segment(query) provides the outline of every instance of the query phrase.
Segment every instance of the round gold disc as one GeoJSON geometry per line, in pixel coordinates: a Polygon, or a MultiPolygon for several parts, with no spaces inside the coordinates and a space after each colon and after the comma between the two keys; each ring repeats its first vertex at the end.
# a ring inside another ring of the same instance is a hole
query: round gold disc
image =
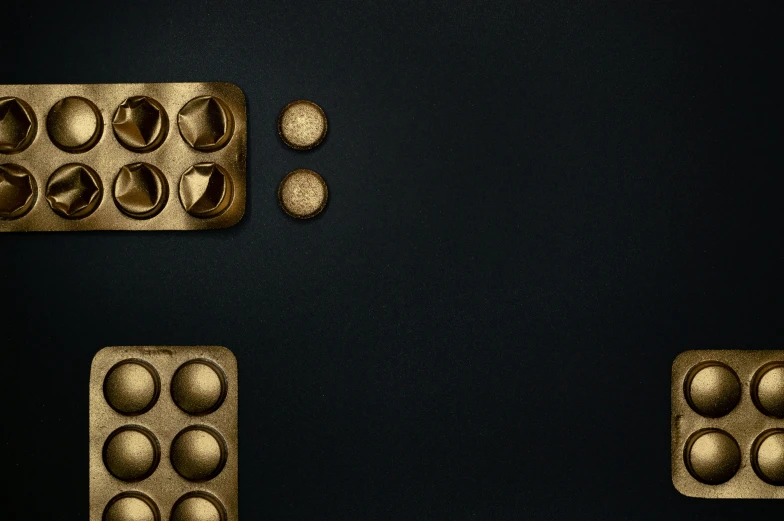
{"type": "Polygon", "coordinates": [[[0,153],[7,154],[12,154],[20,152],[27,148],[34,140],[37,130],[37,120],[31,107],[21,99],[14,97],[0,97],[0,153]]]}
{"type": "Polygon", "coordinates": [[[65,219],[79,219],[88,216],[97,208],[101,201],[103,193],[103,188],[99,177],[93,169],[83,164],[74,163],[65,165],[57,169],[49,178],[46,189],[46,199],[53,211],[65,219]]]}
{"type": "Polygon", "coordinates": [[[741,388],[739,379],[733,370],[724,364],[717,362],[704,362],[692,368],[687,377],[685,383],[684,390],[687,401],[694,411],[704,416],[714,418],[724,416],[734,409],[739,402],[741,394],[741,388]]]}
{"type": "Polygon", "coordinates": [[[202,96],[189,101],[180,111],[178,115],[178,125],[183,139],[193,148],[200,151],[215,151],[226,145],[231,139],[234,127],[233,115],[227,105],[219,98],[212,96],[202,96]]]}
{"type": "Polygon", "coordinates": [[[226,382],[222,370],[212,362],[207,360],[192,360],[179,367],[172,378],[171,387],[172,398],[179,408],[192,415],[200,415],[212,412],[219,408],[226,396],[226,382]]]}
{"type": "Polygon", "coordinates": [[[718,429],[707,429],[694,433],[687,441],[684,452],[684,461],[688,470],[694,478],[703,483],[714,485],[724,483],[733,477],[740,467],[741,459],[740,449],[736,441],[727,433],[718,429]]]}
{"type": "Polygon", "coordinates": [[[141,162],[123,166],[117,175],[114,186],[114,199],[119,209],[127,215],[136,219],[146,219],[157,215],[167,203],[169,193],[167,181],[161,171],[152,165],[141,162]]]}
{"type": "Polygon", "coordinates": [[[175,438],[172,443],[170,455],[173,468],[183,477],[191,481],[207,481],[218,475],[224,467],[227,456],[227,449],[221,436],[211,428],[204,426],[188,427],[180,432],[175,438]]]}
{"type": "Polygon", "coordinates": [[[110,406],[118,412],[127,415],[136,415],[141,414],[151,409],[158,399],[160,391],[160,381],[156,370],[148,363],[141,360],[130,359],[120,362],[110,369],[104,381],[104,396],[110,406]]]}
{"type": "Polygon", "coordinates": [[[110,435],[104,445],[103,452],[103,457],[106,468],[112,475],[121,480],[128,482],[140,481],[150,476],[156,470],[160,457],[160,452],[158,443],[153,434],[145,428],[137,426],[120,427],[110,435]]]}
{"type": "Polygon", "coordinates": [[[316,172],[306,169],[298,169],[287,174],[280,183],[278,190],[278,199],[283,210],[292,217],[299,219],[308,219],[316,216],[325,208],[328,198],[328,187],[323,178],[316,172]]]}
{"type": "Polygon", "coordinates": [[[138,152],[146,152],[157,148],[165,139],[168,132],[169,123],[167,114],[159,102],[148,96],[134,96],[126,99],[118,108],[115,113],[112,124],[116,138],[122,145],[130,150],[138,152]]]}
{"type": "Polygon", "coordinates": [[[769,416],[780,418],[784,418],[784,362],[773,362],[762,367],[755,375],[753,379],[751,389],[753,401],[760,411],[769,416]]]}
{"type": "Polygon", "coordinates": [[[28,213],[35,203],[37,198],[37,185],[32,175],[24,168],[15,164],[4,164],[0,166],[0,220],[7,219],[15,219],[23,216],[28,213]]]}
{"type": "Polygon", "coordinates": [[[150,498],[138,492],[130,492],[121,494],[112,499],[107,506],[104,512],[103,521],[160,521],[160,516],[158,508],[150,498]]]}
{"type": "Polygon", "coordinates": [[[47,117],[47,130],[52,143],[62,150],[74,153],[83,152],[93,147],[99,141],[103,128],[103,121],[100,111],[91,101],[81,97],[67,97],[57,102],[50,110],[47,117]]]}
{"type": "Polygon", "coordinates": [[[217,498],[202,492],[196,492],[185,495],[176,502],[172,510],[171,521],[225,521],[226,517],[225,510],[223,506],[217,498]]]}
{"type": "Polygon", "coordinates": [[[755,471],[760,478],[769,483],[776,485],[784,485],[784,429],[772,429],[761,434],[754,443],[752,450],[752,464],[755,471]]]}
{"type": "Polygon", "coordinates": [[[321,107],[312,101],[304,100],[298,100],[287,105],[281,112],[278,119],[278,133],[282,140],[290,147],[297,150],[309,150],[319,145],[326,136],[328,126],[326,116],[321,107]]]}

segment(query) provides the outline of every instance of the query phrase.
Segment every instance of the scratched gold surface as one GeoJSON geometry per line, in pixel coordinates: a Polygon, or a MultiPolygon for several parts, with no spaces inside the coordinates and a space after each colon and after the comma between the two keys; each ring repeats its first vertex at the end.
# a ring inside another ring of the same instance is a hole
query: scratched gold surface
{"type": "MultiPolygon", "coordinates": [[[[245,97],[241,89],[230,83],[202,83],[0,85],[0,165],[17,165],[30,172],[38,188],[32,207],[25,213],[9,211],[0,215],[0,232],[110,230],[193,230],[223,228],[236,224],[243,216],[246,204],[247,117],[245,97]],[[96,172],[103,188],[100,200],[92,213],[80,218],[65,218],[52,210],[45,197],[45,188],[52,173],[66,164],[84,164],[96,172]],[[170,196],[160,211],[144,218],[123,212],[114,199],[115,181],[122,167],[136,163],[150,164],[162,172],[170,196]],[[216,163],[228,176],[232,190],[230,203],[207,215],[194,215],[186,211],[179,197],[181,176],[196,164],[216,163]],[[158,128],[164,120],[151,113],[137,113],[130,109],[149,107],[143,104],[126,102],[139,96],[145,96],[155,101],[165,112],[165,129],[158,128]],[[99,113],[101,126],[93,143],[92,121],[84,104],[60,103],[69,97],[87,100],[99,113]],[[149,150],[132,150],[118,141],[118,134],[140,144],[150,141],[154,146],[149,150]],[[159,130],[166,136],[160,144],[154,142],[159,130]],[[118,110],[125,102],[130,108],[118,115],[118,110]],[[30,113],[33,123],[25,123],[26,111],[30,113]],[[220,102],[204,103],[203,99],[216,99],[220,102]],[[182,118],[179,113],[187,107],[182,118]]],[[[6,206],[19,203],[11,199],[6,206]]]]}
{"type": "Polygon", "coordinates": [[[190,521],[197,519],[220,521],[238,521],[238,388],[236,359],[227,348],[212,346],[176,347],[164,346],[108,347],[95,354],[91,369],[89,391],[89,521],[170,520],[190,521]],[[179,405],[172,396],[172,390],[176,394],[179,405]],[[198,376],[208,376],[203,383],[198,376]],[[114,409],[107,400],[114,401],[114,409]],[[116,409],[128,411],[125,415],[116,409]]]}
{"type": "Polygon", "coordinates": [[[784,499],[784,441],[784,419],[771,414],[784,410],[784,379],[777,369],[784,360],[784,350],[697,350],[683,352],[673,361],[671,385],[671,463],[673,484],[678,491],[687,496],[705,498],[769,498],[784,499]]]}

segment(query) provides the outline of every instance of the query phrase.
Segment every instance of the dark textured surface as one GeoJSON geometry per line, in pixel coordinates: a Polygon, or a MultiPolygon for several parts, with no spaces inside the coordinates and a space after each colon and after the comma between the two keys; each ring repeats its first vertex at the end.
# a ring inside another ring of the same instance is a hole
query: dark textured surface
{"type": "Polygon", "coordinates": [[[742,8],[710,3],[489,2],[247,2],[235,4],[198,1],[51,9],[17,1],[3,7],[9,21],[0,34],[3,61],[1,83],[233,81],[246,91],[249,110],[248,212],[237,227],[211,232],[4,234],[0,237],[4,416],[5,505],[28,507],[26,519],[85,519],[87,507],[87,390],[90,359],[104,345],[221,343],[235,351],[240,369],[240,512],[244,520],[467,519],[753,519],[781,514],[777,501],[710,501],[682,498],[670,483],[669,366],[680,351],[697,348],[781,348],[781,279],[780,136],[773,108],[781,87],[772,80],[780,57],[774,12],[761,1],[742,8]],[[318,219],[302,223],[286,217],[276,203],[276,188],[283,174],[298,167],[323,174],[330,187],[330,206],[318,219]],[[286,102],[311,98],[326,110],[331,132],[323,144],[307,154],[290,150],[276,137],[276,117],[286,102]]]}

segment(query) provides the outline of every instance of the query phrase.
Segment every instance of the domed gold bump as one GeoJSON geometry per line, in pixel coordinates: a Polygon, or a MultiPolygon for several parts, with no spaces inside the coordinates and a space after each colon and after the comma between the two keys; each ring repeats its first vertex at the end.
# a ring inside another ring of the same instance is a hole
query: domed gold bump
{"type": "Polygon", "coordinates": [[[74,163],[65,165],[57,169],[49,178],[46,189],[46,198],[52,210],[62,217],[69,219],[78,219],[88,216],[97,208],[101,201],[103,190],[100,179],[95,171],[83,164],[74,163]]]}
{"type": "Polygon", "coordinates": [[[285,144],[296,150],[308,150],[317,146],[322,142],[326,135],[328,127],[326,115],[320,106],[309,100],[298,100],[287,105],[281,112],[278,119],[278,133],[285,144]]]}
{"type": "Polygon", "coordinates": [[[148,497],[143,494],[136,492],[123,493],[113,498],[105,508],[102,521],[160,521],[160,514],[158,509],[154,502],[148,497]]]}
{"type": "Polygon", "coordinates": [[[14,97],[0,97],[0,153],[11,154],[21,152],[31,144],[37,131],[37,120],[31,107],[21,99],[14,97]]]}
{"type": "Polygon", "coordinates": [[[137,219],[146,219],[155,216],[163,209],[167,202],[169,193],[168,184],[165,177],[159,169],[152,165],[145,163],[139,162],[123,166],[116,177],[114,185],[114,200],[119,209],[128,216],[137,219]]]}
{"type": "Polygon", "coordinates": [[[57,102],[50,110],[47,117],[47,130],[52,143],[62,150],[73,153],[84,152],[93,147],[99,140],[103,131],[103,121],[100,111],[92,102],[84,98],[75,96],[65,98],[57,102]]]}
{"type": "Polygon", "coordinates": [[[181,202],[184,208],[190,215],[201,218],[207,218],[219,215],[225,211],[231,203],[233,195],[233,186],[231,178],[223,168],[215,163],[206,162],[194,165],[183,174],[180,181],[179,192],[181,202]]]}
{"type": "Polygon", "coordinates": [[[206,414],[217,410],[223,402],[227,390],[225,377],[222,370],[213,362],[206,360],[192,360],[179,367],[172,378],[171,387],[172,398],[178,407],[189,414],[196,415],[206,414]]]}
{"type": "Polygon", "coordinates": [[[108,471],[118,479],[128,482],[140,481],[148,477],[154,472],[158,465],[160,457],[160,451],[158,443],[153,434],[148,430],[139,426],[127,426],[115,430],[108,438],[104,445],[103,452],[103,460],[108,471]]]}
{"type": "Polygon", "coordinates": [[[205,152],[218,150],[227,144],[232,136],[234,125],[234,120],[231,112],[227,105],[219,98],[212,96],[200,96],[188,102],[180,111],[178,117],[178,125],[183,139],[194,149],[205,152]]]}
{"type": "Polygon", "coordinates": [[[690,370],[685,381],[684,390],[686,400],[694,411],[704,416],[714,418],[723,416],[731,412],[740,401],[741,393],[741,385],[736,373],[729,367],[719,362],[710,361],[699,364],[690,370]]]}
{"type": "Polygon", "coordinates": [[[148,363],[142,360],[130,359],[119,362],[110,369],[105,378],[103,388],[105,399],[114,410],[126,415],[139,415],[149,410],[156,404],[160,391],[160,380],[157,371],[148,363]]]}
{"type": "Polygon", "coordinates": [[[759,477],[763,480],[774,485],[784,485],[784,429],[771,429],[761,434],[755,441],[752,448],[752,466],[759,477]]]}
{"type": "Polygon", "coordinates": [[[727,433],[718,429],[704,429],[693,434],[687,441],[684,451],[684,462],[691,475],[700,482],[713,485],[721,484],[731,479],[737,472],[740,467],[741,461],[740,449],[736,441],[727,433]]]}
{"type": "Polygon", "coordinates": [[[287,174],[280,183],[278,190],[278,197],[281,207],[289,216],[299,219],[308,219],[316,216],[325,208],[328,198],[328,187],[323,178],[316,172],[306,169],[298,169],[287,174]]]}
{"type": "Polygon", "coordinates": [[[15,164],[4,164],[0,166],[0,220],[9,219],[15,219],[24,216],[34,206],[37,196],[37,185],[32,175],[24,168],[15,164]]]}
{"type": "Polygon", "coordinates": [[[772,362],[759,369],[752,380],[751,391],[753,400],[758,409],[766,415],[778,418],[784,418],[784,362],[772,362]]]}
{"type": "Polygon", "coordinates": [[[134,96],[126,99],[118,108],[113,119],[113,128],[116,137],[121,144],[132,151],[145,152],[155,149],[165,140],[169,127],[168,117],[162,106],[153,98],[146,96],[134,96]]]}
{"type": "Polygon", "coordinates": [[[196,426],[186,428],[178,434],[172,442],[170,455],[173,468],[183,477],[191,481],[207,481],[218,475],[224,467],[227,456],[227,451],[225,443],[220,435],[211,428],[204,426],[196,426]]]}
{"type": "Polygon", "coordinates": [[[208,494],[201,492],[195,492],[187,494],[179,499],[175,504],[172,510],[171,521],[225,521],[226,517],[225,509],[218,499],[208,494]]]}

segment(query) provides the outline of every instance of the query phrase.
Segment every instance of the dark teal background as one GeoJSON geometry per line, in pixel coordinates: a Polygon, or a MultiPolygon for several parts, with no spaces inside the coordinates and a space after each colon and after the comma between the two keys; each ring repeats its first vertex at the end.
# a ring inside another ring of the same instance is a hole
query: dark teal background
{"type": "Polygon", "coordinates": [[[2,7],[0,84],[231,81],[246,91],[249,111],[249,209],[240,225],[221,232],[0,234],[0,346],[2,353],[4,519],[84,520],[88,501],[88,374],[92,355],[106,345],[219,344],[234,350],[240,367],[240,513],[243,520],[569,520],[758,519],[781,515],[776,501],[706,501],[681,497],[670,484],[670,363],[683,349],[782,349],[782,246],[780,120],[773,106],[780,104],[780,22],[769,3],[505,1],[445,2],[135,2],[98,4],[5,2],[2,7]],[[303,223],[287,218],[276,204],[276,187],[287,171],[305,167],[319,171],[329,183],[330,203],[321,218],[303,223]],[[326,109],[330,127],[328,140],[309,154],[289,150],[276,138],[275,118],[286,102],[310,98],[326,109]]]}

